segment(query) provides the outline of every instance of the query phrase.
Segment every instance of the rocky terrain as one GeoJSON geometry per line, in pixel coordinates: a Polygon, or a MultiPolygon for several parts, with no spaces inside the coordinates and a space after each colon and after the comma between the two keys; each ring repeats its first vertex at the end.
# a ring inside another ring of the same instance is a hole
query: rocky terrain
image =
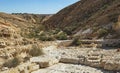
{"type": "Polygon", "coordinates": [[[31,32],[32,32],[34,28],[42,27],[42,24],[40,24],[44,21],[45,21],[51,17],[53,15],[48,15],[50,14],[46,15],[35,14],[31,14],[23,13],[25,14],[16,13],[10,14],[4,13],[0,13],[0,22],[1,24],[10,25],[20,29],[21,31],[21,35],[23,36],[27,36],[27,34],[31,34],[31,32]]]}
{"type": "MultiPolygon", "coordinates": [[[[16,15],[13,15],[4,13],[0,13],[0,73],[1,73],[2,69],[3,71],[12,67],[14,67],[18,64],[23,62],[27,60],[24,58],[29,57],[29,51],[35,43],[38,46],[42,47],[42,45],[36,43],[38,43],[39,42],[33,39],[30,39],[23,36],[23,32],[25,32],[25,28],[26,29],[30,30],[27,28],[29,27],[37,25],[36,26],[40,25],[38,23],[33,25],[33,22],[29,22],[25,19],[16,15]]],[[[31,21],[30,19],[27,20],[31,21]]],[[[25,35],[27,35],[26,33],[25,35]]],[[[9,73],[8,71],[7,73],[9,73]]],[[[12,71],[11,73],[13,73],[12,71]]],[[[15,73],[17,73],[16,71],[15,73]]],[[[27,30],[26,31],[27,33],[27,30]]]]}
{"type": "Polygon", "coordinates": [[[0,69],[2,70],[1,73],[72,73],[91,73],[119,73],[120,67],[120,58],[119,60],[120,51],[119,51],[115,49],[110,49],[108,50],[100,48],[93,47],[89,48],[77,47],[64,47],[62,44],[60,48],[60,43],[67,43],[63,41],[53,41],[55,42],[50,42],[46,43],[46,42],[43,44],[48,44],[44,47],[42,48],[44,53],[43,55],[36,57],[30,57],[29,61],[23,62],[17,66],[13,68],[5,68],[7,67],[0,69]],[[59,48],[58,46],[59,44],[59,48]]]}
{"type": "Polygon", "coordinates": [[[51,14],[34,14],[22,13],[24,14],[20,13],[12,13],[12,15],[14,15],[26,20],[26,21],[30,23],[39,24],[45,21],[51,17],[53,15],[51,14]]]}
{"type": "Polygon", "coordinates": [[[120,0],[81,0],[76,3],[61,10],[61,11],[54,15],[48,14],[41,14],[15,13],[9,14],[0,12],[0,73],[120,73],[120,37],[119,39],[120,33],[120,0]]]}
{"type": "Polygon", "coordinates": [[[65,31],[66,32],[71,32],[73,33],[69,33],[75,36],[80,36],[82,38],[118,38],[119,34],[117,34],[115,33],[119,31],[115,31],[113,25],[114,27],[117,22],[118,22],[118,18],[120,14],[120,1],[118,0],[82,0],[78,1],[78,2],[63,9],[56,14],[54,15],[49,19],[45,22],[43,23],[45,24],[47,28],[52,29],[59,28],[65,31]],[[90,37],[87,37],[88,36],[90,37]]]}

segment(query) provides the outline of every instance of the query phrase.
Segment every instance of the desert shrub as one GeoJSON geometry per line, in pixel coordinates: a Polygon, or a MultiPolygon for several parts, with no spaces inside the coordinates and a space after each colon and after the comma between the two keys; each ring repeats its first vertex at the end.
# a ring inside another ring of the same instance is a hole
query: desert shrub
{"type": "Polygon", "coordinates": [[[37,36],[35,32],[30,32],[27,36],[27,38],[35,38],[37,36]]]}
{"type": "Polygon", "coordinates": [[[39,40],[44,41],[51,41],[55,40],[54,36],[48,32],[44,32],[39,35],[39,40]]]}
{"type": "Polygon", "coordinates": [[[61,31],[56,35],[56,39],[61,40],[67,40],[67,34],[65,32],[61,31]]]}
{"type": "Polygon", "coordinates": [[[27,35],[27,38],[38,38],[39,35],[38,34],[39,32],[44,30],[45,29],[44,26],[40,25],[39,26],[29,27],[28,30],[29,28],[29,33],[25,35],[27,35]]]}
{"type": "Polygon", "coordinates": [[[51,36],[39,36],[39,40],[44,41],[51,41],[55,40],[55,38],[51,36]]]}
{"type": "Polygon", "coordinates": [[[67,33],[65,34],[71,35],[72,33],[72,28],[68,27],[66,27],[63,31],[67,33]]]}
{"type": "Polygon", "coordinates": [[[56,39],[54,37],[50,35],[49,37],[48,35],[46,41],[54,41],[56,39]]]}
{"type": "Polygon", "coordinates": [[[41,24],[42,25],[39,25],[36,31],[38,32],[41,31],[45,30],[45,26],[41,24]]]}
{"type": "Polygon", "coordinates": [[[16,57],[12,59],[7,61],[2,65],[5,67],[6,67],[10,68],[15,67],[20,64],[20,62],[19,58],[16,57]]]}
{"type": "Polygon", "coordinates": [[[104,36],[108,34],[108,30],[106,29],[99,29],[98,34],[99,32],[99,38],[104,36]]]}
{"type": "Polygon", "coordinates": [[[75,37],[70,45],[71,46],[79,46],[81,43],[79,39],[79,37],[75,37]]]}
{"type": "Polygon", "coordinates": [[[29,55],[34,56],[39,56],[44,54],[42,48],[41,50],[38,46],[34,45],[33,46],[31,50],[30,48],[29,55]]]}
{"type": "Polygon", "coordinates": [[[62,30],[57,28],[56,28],[53,33],[54,34],[56,34],[60,32],[62,30]]]}
{"type": "Polygon", "coordinates": [[[48,40],[46,39],[48,38],[44,35],[45,36],[39,36],[39,40],[44,41],[48,40]]]}
{"type": "Polygon", "coordinates": [[[72,34],[72,30],[73,32],[76,28],[76,26],[72,26],[70,27],[66,27],[62,30],[68,35],[71,35],[72,34]]]}

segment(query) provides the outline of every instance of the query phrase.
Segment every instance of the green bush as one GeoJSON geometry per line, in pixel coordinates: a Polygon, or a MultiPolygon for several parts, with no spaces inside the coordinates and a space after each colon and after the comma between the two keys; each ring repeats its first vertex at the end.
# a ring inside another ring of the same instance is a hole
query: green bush
{"type": "Polygon", "coordinates": [[[54,41],[55,39],[52,34],[51,34],[48,32],[44,32],[39,35],[39,40],[44,41],[54,41]]]}
{"type": "Polygon", "coordinates": [[[65,32],[61,31],[56,35],[56,39],[61,40],[67,40],[67,34],[65,32]]]}
{"type": "Polygon", "coordinates": [[[75,37],[77,38],[74,38],[70,46],[79,46],[81,43],[79,39],[79,37],[75,37]]]}
{"type": "Polygon", "coordinates": [[[104,36],[108,34],[108,30],[106,29],[100,29],[98,30],[99,36],[99,38],[104,36]]]}
{"type": "Polygon", "coordinates": [[[36,36],[37,36],[35,32],[32,32],[28,34],[27,37],[28,38],[36,38],[36,36]]]}
{"type": "Polygon", "coordinates": [[[53,31],[53,34],[56,34],[60,32],[62,30],[57,28],[53,31]]]}
{"type": "Polygon", "coordinates": [[[67,27],[62,30],[68,35],[71,35],[72,33],[73,30],[74,32],[75,27],[67,27]]]}
{"type": "Polygon", "coordinates": [[[41,24],[37,27],[37,31],[36,29],[37,32],[45,30],[45,26],[41,24]]]}
{"type": "Polygon", "coordinates": [[[51,41],[55,40],[54,37],[50,36],[45,36],[47,35],[43,36],[39,36],[39,40],[44,41],[51,41]]]}
{"type": "Polygon", "coordinates": [[[65,28],[63,31],[67,33],[69,35],[73,34],[72,33],[72,29],[70,28],[65,28]]]}
{"type": "Polygon", "coordinates": [[[48,40],[47,39],[47,37],[45,36],[39,36],[39,40],[44,41],[48,40]]]}
{"type": "Polygon", "coordinates": [[[40,26],[29,27],[28,30],[29,28],[29,33],[26,34],[26,37],[29,38],[38,38],[39,35],[38,34],[39,32],[44,30],[46,28],[42,25],[38,25],[40,26]]]}
{"type": "Polygon", "coordinates": [[[29,51],[29,55],[34,56],[39,56],[44,54],[42,48],[41,50],[38,46],[34,45],[33,45],[32,49],[29,51]]]}
{"type": "Polygon", "coordinates": [[[5,67],[6,67],[10,68],[15,67],[20,64],[20,62],[19,58],[16,57],[12,59],[7,61],[2,65],[5,67]]]}

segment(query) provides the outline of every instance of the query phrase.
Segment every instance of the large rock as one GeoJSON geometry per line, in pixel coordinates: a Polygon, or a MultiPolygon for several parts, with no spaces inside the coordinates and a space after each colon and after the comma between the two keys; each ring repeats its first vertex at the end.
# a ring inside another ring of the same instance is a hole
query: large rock
{"type": "Polygon", "coordinates": [[[48,67],[55,64],[59,62],[60,61],[55,58],[46,56],[41,56],[43,57],[36,57],[30,58],[30,62],[37,63],[39,64],[41,68],[48,67]]]}
{"type": "Polygon", "coordinates": [[[35,71],[39,69],[39,65],[32,65],[27,68],[29,68],[29,72],[35,71]]]}
{"type": "Polygon", "coordinates": [[[63,47],[64,45],[64,47],[68,46],[73,42],[70,40],[66,40],[62,41],[57,41],[58,43],[57,47],[58,46],[59,47],[63,47]]]}
{"type": "Polygon", "coordinates": [[[80,56],[76,57],[78,56],[68,55],[63,55],[62,57],[61,55],[60,62],[65,63],[78,64],[84,64],[85,58],[85,56],[80,56]]]}
{"type": "Polygon", "coordinates": [[[109,61],[111,60],[107,61],[106,62],[104,66],[104,69],[109,70],[120,70],[120,63],[115,61],[109,61]]]}
{"type": "Polygon", "coordinates": [[[34,63],[28,62],[26,63],[22,63],[21,65],[17,66],[17,69],[22,73],[28,73],[39,69],[39,65],[38,65],[34,63]]]}
{"type": "Polygon", "coordinates": [[[62,58],[61,57],[60,62],[65,63],[78,64],[79,64],[79,58],[62,58]]]}

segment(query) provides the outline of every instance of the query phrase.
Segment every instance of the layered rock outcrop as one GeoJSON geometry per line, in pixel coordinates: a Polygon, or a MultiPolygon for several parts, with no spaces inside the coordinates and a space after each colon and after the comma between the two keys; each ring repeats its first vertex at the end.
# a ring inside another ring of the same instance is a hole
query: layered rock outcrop
{"type": "MultiPolygon", "coordinates": [[[[10,24],[8,25],[6,25],[2,23],[0,23],[0,61],[1,59],[0,67],[0,71],[2,68],[4,67],[2,67],[4,63],[13,58],[21,54],[22,53],[24,53],[28,52],[28,48],[29,50],[32,46],[33,42],[29,40],[27,40],[27,39],[22,37],[20,34],[21,30],[18,28],[17,28],[10,24]]],[[[20,57],[24,57],[23,58],[27,56],[28,55],[24,56],[26,55],[20,57]]]]}

